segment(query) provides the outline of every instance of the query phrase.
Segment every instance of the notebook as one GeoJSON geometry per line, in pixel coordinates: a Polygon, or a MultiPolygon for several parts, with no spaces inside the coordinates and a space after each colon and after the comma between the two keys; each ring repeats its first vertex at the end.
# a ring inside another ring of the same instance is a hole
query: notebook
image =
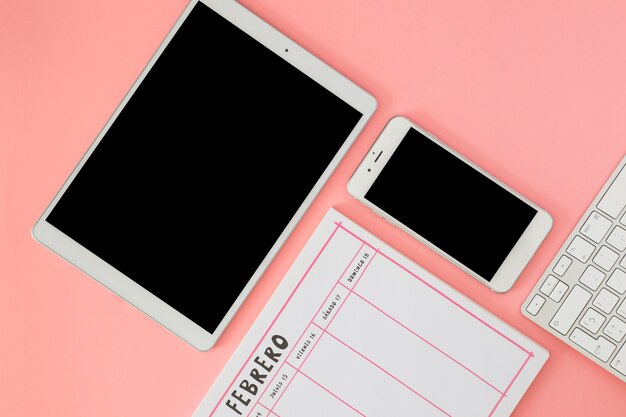
{"type": "Polygon", "coordinates": [[[548,358],[546,350],[412,262],[334,209],[330,209],[219,377],[196,411],[193,417],[299,417],[342,416],[501,417],[510,414],[548,358]]]}

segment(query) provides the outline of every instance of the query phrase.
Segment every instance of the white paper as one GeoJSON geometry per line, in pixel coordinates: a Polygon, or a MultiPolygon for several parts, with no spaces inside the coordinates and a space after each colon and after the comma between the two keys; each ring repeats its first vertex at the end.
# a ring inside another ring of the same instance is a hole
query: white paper
{"type": "Polygon", "coordinates": [[[195,413],[193,417],[350,417],[354,416],[485,417],[500,417],[509,415],[547,359],[547,351],[401,255],[332,208],[320,224],[277,290],[195,413]]]}

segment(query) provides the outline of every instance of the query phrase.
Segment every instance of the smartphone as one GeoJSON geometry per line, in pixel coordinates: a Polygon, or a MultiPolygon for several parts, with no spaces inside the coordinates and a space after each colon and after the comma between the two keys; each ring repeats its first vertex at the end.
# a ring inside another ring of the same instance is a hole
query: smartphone
{"type": "Polygon", "coordinates": [[[443,143],[430,133],[403,117],[395,117],[387,125],[353,175],[348,184],[349,193],[382,217],[412,235],[496,292],[504,292],[510,289],[552,227],[553,221],[548,213],[443,143]]]}

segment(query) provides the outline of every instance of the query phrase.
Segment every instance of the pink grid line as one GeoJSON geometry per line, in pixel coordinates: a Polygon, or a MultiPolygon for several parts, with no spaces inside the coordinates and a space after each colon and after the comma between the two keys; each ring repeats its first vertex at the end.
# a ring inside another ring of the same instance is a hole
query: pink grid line
{"type": "Polygon", "coordinates": [[[494,407],[488,416],[489,417],[491,417],[494,413],[504,398],[507,394],[509,390],[528,362],[529,362],[530,358],[534,356],[533,352],[529,353],[526,359],[522,365],[514,376],[509,384],[499,398],[494,407]]]}
{"type": "MultiPolygon", "coordinates": [[[[276,400],[271,408],[266,407],[265,405],[261,404],[264,408],[268,409],[269,412],[274,414],[278,417],[278,416],[273,410],[280,400],[282,396],[286,391],[290,384],[295,378],[298,373],[302,375],[318,386],[345,405],[360,415],[365,417],[365,415],[337,395],[333,393],[325,387],[320,383],[316,381],[308,375],[304,373],[301,369],[304,363],[309,357],[315,347],[317,346],[324,334],[328,333],[318,325],[312,322],[312,324],[316,326],[322,330],[322,335],[318,339],[318,340],[309,353],[309,354],[300,364],[298,368],[297,368],[286,360],[285,364],[292,367],[296,372],[296,373],[287,384],[282,392],[276,400]]],[[[256,403],[260,404],[260,400],[256,403]]]]}
{"type": "MultiPolygon", "coordinates": [[[[339,277],[335,284],[324,298],[322,303],[313,316],[309,323],[304,329],[298,338],[296,342],[285,358],[285,360],[280,366],[277,371],[276,375],[278,375],[283,367],[287,362],[293,352],[298,345],[297,343],[301,340],[306,331],[309,329],[312,324],[316,326],[322,328],[315,323],[313,322],[325,304],[325,302],[335,289],[348,269],[356,258],[361,250],[365,245],[363,242],[339,277]]],[[[307,355],[307,357],[302,361],[297,369],[294,367],[296,369],[296,373],[298,372],[306,360],[310,356],[312,352],[323,335],[324,330],[322,329],[322,334],[318,337],[316,342],[307,355]]],[[[271,412],[287,389],[293,379],[295,379],[295,375],[291,379],[286,385],[282,392],[273,404],[271,409],[267,409],[271,412]]],[[[270,385],[269,382],[268,384],[258,398],[257,403],[260,403],[260,400],[265,394],[270,385]]],[[[250,417],[250,415],[254,409],[252,407],[246,417],[250,417]]],[[[337,227],[335,230],[335,232],[340,224],[336,223],[337,227]]],[[[335,313],[336,315],[339,311],[339,307],[335,313]]],[[[362,273],[364,273],[366,268],[363,269],[362,273]]],[[[246,362],[248,362],[251,356],[250,356],[246,362]]],[[[273,322],[270,327],[270,329],[273,325],[273,322]]],[[[258,347],[258,346],[254,350],[255,352],[258,347]]],[[[286,304],[282,307],[285,308],[286,304]]],[[[237,378],[235,376],[235,381],[237,378]]],[[[263,407],[268,408],[264,406],[264,404],[263,407]]],[[[307,272],[308,275],[308,269],[307,272]]]]}
{"type": "MultiPolygon", "coordinates": [[[[334,320],[338,315],[341,309],[347,302],[350,296],[354,293],[358,284],[365,274],[368,268],[373,262],[373,261],[380,252],[381,251],[377,248],[369,261],[355,282],[351,289],[339,281],[335,286],[340,285],[344,286],[349,292],[343,302],[339,307],[329,322],[326,326],[326,329],[320,328],[324,333],[334,338],[354,352],[356,353],[368,361],[398,382],[404,386],[438,410],[448,416],[451,417],[448,413],[443,410],[438,406],[428,399],[401,381],[386,370],[334,336],[328,330],[334,320]]],[[[373,245],[367,244],[369,246],[373,248],[373,245]]],[[[310,353],[306,358],[310,357],[310,353]]]]}
{"type": "MultiPolygon", "coordinates": [[[[256,403],[261,405],[269,411],[271,412],[272,410],[260,402],[269,387],[274,380],[273,378],[272,380],[268,381],[268,382],[261,394],[260,394],[256,403]]],[[[279,375],[286,361],[284,361],[277,370],[275,376],[279,375]]],[[[252,407],[246,417],[250,417],[250,416],[254,410],[254,407],[252,407]]],[[[285,391],[287,387],[289,383],[285,386],[285,391]]],[[[278,402],[278,397],[277,399],[274,403],[274,406],[277,400],[278,402]]],[[[289,356],[287,354],[286,358],[289,356]]]]}
{"type": "MultiPolygon", "coordinates": [[[[346,346],[351,350],[365,359],[379,369],[404,386],[442,413],[450,417],[450,415],[434,403],[419,393],[383,368],[348,345],[330,333],[327,330],[338,315],[342,308],[347,302],[350,296],[354,291],[339,281],[343,278],[343,273],[333,287],[333,291],[338,285],[344,286],[349,292],[342,304],[338,307],[330,321],[327,324],[325,329],[320,326],[313,321],[307,326],[307,328],[312,324],[316,326],[322,331],[322,335],[318,339],[315,345],[311,350],[308,355],[301,363],[297,371],[302,373],[300,369],[306,360],[311,356],[313,348],[315,348],[319,343],[324,334],[327,334],[346,346]]],[[[355,282],[352,288],[356,288],[358,284],[377,255],[380,251],[375,248],[375,252],[355,282]]],[[[328,392],[330,392],[318,382],[313,380],[310,376],[304,375],[328,392]]],[[[332,394],[333,396],[352,408],[356,411],[354,408],[334,394],[332,394]]],[[[369,247],[374,247],[368,244],[369,247]]]]}
{"type": "MultiPolygon", "coordinates": [[[[348,294],[339,307],[338,307],[333,316],[326,325],[327,330],[331,324],[338,315],[342,308],[347,302],[349,298],[353,291],[348,287],[348,294]]],[[[377,248],[374,254],[367,265],[366,265],[361,273],[355,282],[352,288],[355,288],[365,273],[367,269],[374,259],[378,253],[378,249],[377,248]]],[[[339,285],[345,286],[338,280],[334,287],[335,289],[339,285]]],[[[324,332],[325,329],[320,327],[324,332]]]]}
{"type": "Polygon", "coordinates": [[[346,267],[340,276],[339,280],[336,282],[340,282],[343,277],[346,273],[356,258],[362,249],[365,245],[364,241],[363,243],[362,241],[361,245],[346,267]]]}
{"type": "MultiPolygon", "coordinates": [[[[285,363],[287,363],[287,360],[291,355],[297,346],[299,346],[297,343],[301,340],[303,336],[310,327],[314,322],[313,321],[317,316],[323,307],[325,302],[332,293],[336,287],[337,283],[339,283],[341,279],[352,263],[365,244],[363,242],[357,251],[342,273],[339,277],[336,284],[332,287],[328,293],[324,298],[324,301],[317,310],[312,319],[309,323],[304,329],[300,335],[296,340],[296,342],[289,352],[285,357],[285,362],[282,363],[278,369],[276,374],[280,373],[281,370],[285,363]]],[[[263,397],[270,385],[269,382],[260,395],[258,402],[263,397]]],[[[314,345],[311,349],[307,355],[307,359],[317,344],[322,335],[320,335],[314,345]]],[[[278,403],[279,398],[278,397],[271,409],[269,409],[271,412],[277,401],[278,403]]],[[[253,411],[253,407],[246,416],[249,417],[253,411]]],[[[283,394],[287,388],[291,381],[291,379],[283,391],[283,394]]],[[[300,365],[301,367],[304,362],[304,359],[300,365]]],[[[259,347],[257,346],[254,351],[259,347]]],[[[268,407],[263,406],[266,408],[268,407]]],[[[281,395],[282,397],[282,392],[281,395]]]]}
{"type": "Polygon", "coordinates": [[[212,417],[232,387],[234,383],[241,374],[241,373],[269,332],[273,326],[293,297],[304,280],[308,275],[310,271],[335,235],[341,226],[341,222],[338,222],[333,230],[331,234],[313,260],[292,292],[266,330],[263,335],[242,366],[235,376],[233,380],[229,385],[229,387],[223,394],[209,416],[212,417]]]}
{"type": "MultiPolygon", "coordinates": [[[[340,284],[341,279],[344,275],[358,254],[361,250],[365,244],[362,244],[359,248],[350,262],[339,277],[335,284],[331,288],[313,317],[309,325],[313,322],[320,312],[325,305],[325,302],[328,298],[335,290],[338,284],[340,284]]],[[[334,313],[338,313],[339,309],[334,313]]],[[[364,268],[363,273],[366,268],[364,268]]]]}
{"type": "MultiPolygon", "coordinates": [[[[331,289],[307,326],[298,339],[298,343],[306,331],[311,325],[315,325],[322,330],[322,334],[318,337],[316,342],[307,355],[301,362],[297,368],[287,362],[296,346],[295,344],[286,358],[281,368],[284,364],[288,364],[296,370],[296,373],[302,373],[301,368],[309,357],[310,357],[313,351],[318,345],[325,332],[326,331],[314,322],[314,321],[325,304],[325,302],[337,287],[346,272],[365,244],[363,242],[357,251],[342,273],[340,275],[335,284],[331,289]]],[[[275,401],[270,410],[271,412],[287,389],[291,382],[295,379],[295,374],[286,385],[283,391],[275,401]]],[[[348,296],[346,298],[335,312],[334,315],[326,326],[327,328],[339,312],[341,308],[347,300],[348,296]]],[[[363,269],[358,279],[364,274],[369,264],[363,269]]],[[[269,386],[269,384],[264,391],[265,392],[269,386]]],[[[339,400],[347,404],[344,400],[339,400]]],[[[370,261],[376,256],[374,255],[370,261]]],[[[335,397],[339,399],[339,397],[335,395],[335,397]]]]}
{"type": "MultiPolygon", "coordinates": [[[[296,370],[296,374],[288,382],[282,392],[276,400],[269,411],[272,412],[277,403],[278,404],[282,396],[286,391],[289,386],[299,372],[301,373],[300,369],[306,361],[311,355],[313,351],[318,345],[320,341],[324,334],[323,328],[322,333],[317,339],[314,345],[310,350],[307,356],[301,362],[297,368],[288,362],[290,355],[285,358],[285,362],[283,364],[287,364],[296,370]]],[[[318,327],[320,327],[315,324],[312,319],[310,323],[311,324],[307,325],[307,330],[312,324],[318,327]]],[[[282,364],[281,367],[282,368],[282,364]]]]}
{"type": "Polygon", "coordinates": [[[280,416],[271,410],[266,406],[263,404],[259,402],[256,403],[267,410],[268,410],[268,414],[270,415],[272,414],[277,417],[281,417],[280,416]]]}
{"type": "Polygon", "coordinates": [[[329,394],[354,411],[358,414],[364,417],[367,417],[362,413],[332,392],[322,385],[300,370],[298,370],[298,374],[299,373],[321,388],[329,394]]]}
{"type": "Polygon", "coordinates": [[[384,315],[407,331],[421,340],[460,366],[479,379],[487,385],[502,395],[502,391],[494,386],[468,367],[434,344],[405,325],[374,304],[370,301],[358,293],[353,291],[354,295],[370,305],[375,309],[384,315]]]}
{"type": "MultiPolygon", "coordinates": [[[[283,367],[287,362],[287,360],[291,355],[297,346],[299,346],[298,343],[302,338],[303,336],[313,323],[313,320],[311,320],[301,333],[293,347],[285,357],[285,362],[282,363],[278,369],[276,375],[278,374],[283,367]]],[[[322,335],[320,335],[314,345],[311,349],[307,355],[307,359],[317,344],[322,335]]],[[[269,388],[270,384],[268,384],[258,398],[261,399],[264,395],[268,388],[269,388]]],[[[325,301],[332,292],[335,287],[333,287],[329,293],[324,299],[325,301]]],[[[321,305],[314,317],[315,318],[319,312],[323,304],[321,305]]],[[[249,417],[253,410],[252,408],[246,417],[249,417]]],[[[289,384],[284,388],[286,389],[289,384]]],[[[275,403],[279,400],[277,399],[275,403]]]]}
{"type": "MultiPolygon", "coordinates": [[[[482,319],[439,290],[429,283],[424,280],[389,256],[381,252],[381,255],[408,273],[428,287],[465,312],[490,329],[529,355],[529,351],[482,319]]],[[[360,241],[373,248],[373,246],[363,239],[358,236],[353,232],[349,230],[341,224],[334,223],[340,228],[348,233],[360,241]]]]}
{"type": "MultiPolygon", "coordinates": [[[[307,356],[300,364],[298,368],[294,367],[288,360],[291,354],[297,345],[294,346],[289,354],[285,357],[285,361],[280,366],[276,375],[278,375],[285,364],[292,367],[297,372],[293,376],[287,383],[282,391],[274,402],[271,408],[268,407],[260,403],[260,402],[270,385],[269,383],[258,398],[257,403],[261,405],[272,413],[275,406],[277,405],[281,398],[287,390],[292,381],[294,380],[297,374],[304,363],[310,356],[324,334],[324,330],[322,328],[322,334],[318,337],[316,342],[309,352],[307,356]]],[[[306,327],[302,334],[298,340],[299,341],[304,333],[312,324],[318,327],[312,320],[306,327]]],[[[248,414],[248,417],[254,411],[253,407],[248,414]]]]}
{"type": "Polygon", "coordinates": [[[433,402],[421,394],[404,382],[392,374],[381,366],[352,347],[328,331],[324,332],[350,350],[370,363],[393,379],[405,387],[432,406],[442,413],[450,417],[452,416],[433,402]]]}
{"type": "MultiPolygon", "coordinates": [[[[364,268],[360,275],[355,282],[351,289],[347,287],[350,291],[356,287],[364,275],[368,268],[372,263],[378,253],[380,252],[378,248],[376,248],[374,254],[369,261],[369,262],[364,268]]],[[[339,280],[338,282],[339,284],[343,285],[339,280]]],[[[368,244],[371,248],[375,248],[374,247],[368,244]]]]}
{"type": "MultiPolygon", "coordinates": [[[[295,372],[291,379],[288,381],[283,390],[279,395],[274,402],[273,406],[268,411],[273,412],[274,407],[277,405],[281,398],[287,390],[291,383],[295,378],[297,374],[298,369],[293,368],[297,372],[295,372]]],[[[294,367],[293,366],[289,364],[289,366],[294,367]]],[[[284,362],[287,363],[287,360],[284,362]]]]}
{"type": "MultiPolygon", "coordinates": [[[[289,303],[308,274],[335,235],[338,229],[342,229],[355,238],[363,243],[324,300],[325,301],[339,283],[350,291],[325,328],[328,328],[343,306],[364,274],[376,255],[380,253],[387,259],[442,296],[453,304],[473,317],[478,321],[528,354],[528,356],[503,393],[491,412],[488,417],[491,417],[519,375],[530,359],[534,355],[511,339],[473,313],[462,306],[387,255],[381,252],[377,248],[374,256],[370,260],[355,283],[352,289],[339,282],[365,244],[373,248],[375,247],[343,226],[341,222],[335,222],[336,226],[329,237],[324,244],[274,319],[241,368],[235,376],[228,389],[224,393],[215,407],[209,417],[212,417],[222,401],[249,361],[269,332],[278,318],[289,303]]],[[[308,358],[323,336],[325,332],[379,368],[406,387],[431,404],[440,411],[449,416],[450,415],[393,376],[381,367],[370,360],[322,328],[313,321],[323,306],[322,304],[314,317],[303,331],[298,339],[298,342],[312,323],[323,331],[306,358],[301,363],[299,368],[295,368],[292,364],[288,363],[288,359],[296,346],[294,346],[279,369],[286,363],[295,369],[296,373],[287,384],[282,392],[274,403],[271,410],[259,402],[262,394],[257,402],[277,417],[279,417],[272,409],[275,407],[293,379],[299,373],[360,415],[365,416],[359,411],[303,372],[300,369],[308,358]]],[[[406,327],[367,300],[355,293],[360,298],[367,302],[396,322],[406,328],[406,327]]],[[[474,373],[479,378],[499,392],[500,391],[474,373]]],[[[429,344],[430,343],[416,334],[415,335],[429,344]]],[[[464,368],[473,373],[470,369],[459,363],[464,368]]],[[[457,362],[458,362],[448,355],[445,355],[457,362]]],[[[434,345],[430,344],[436,349],[434,345]]]]}

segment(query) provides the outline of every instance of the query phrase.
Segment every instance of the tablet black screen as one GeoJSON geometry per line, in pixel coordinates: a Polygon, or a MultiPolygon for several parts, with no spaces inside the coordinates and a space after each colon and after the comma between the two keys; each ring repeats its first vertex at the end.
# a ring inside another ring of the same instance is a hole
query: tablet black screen
{"type": "Polygon", "coordinates": [[[192,11],[47,218],[48,222],[208,331],[214,330],[359,120],[362,114],[203,4],[199,2],[192,11]]]}

